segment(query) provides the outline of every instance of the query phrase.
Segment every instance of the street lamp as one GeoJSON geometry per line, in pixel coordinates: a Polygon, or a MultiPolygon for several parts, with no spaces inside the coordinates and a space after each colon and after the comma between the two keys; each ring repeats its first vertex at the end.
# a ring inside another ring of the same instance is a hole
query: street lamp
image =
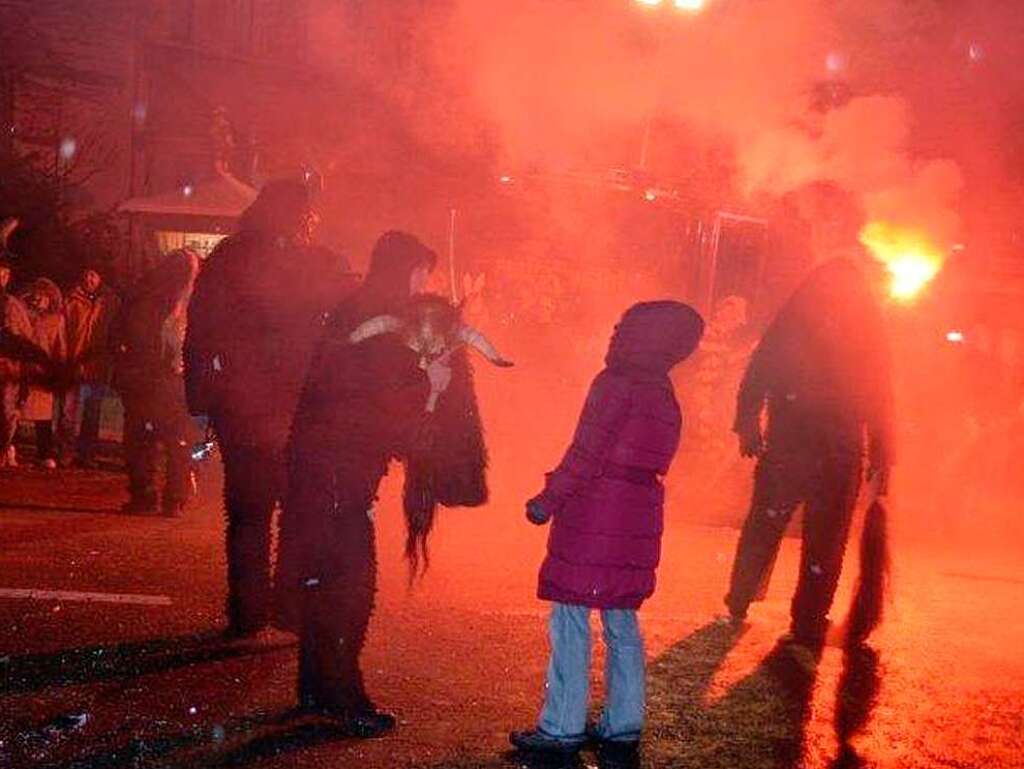
{"type": "MultiPolygon", "coordinates": [[[[677,11],[692,14],[698,13],[704,9],[709,0],[634,0],[635,4],[651,8],[670,7],[677,11]]],[[[653,113],[646,119],[639,160],[639,167],[642,171],[647,169],[648,152],[651,139],[652,124],[654,117],[653,113]]],[[[657,39],[657,49],[661,51],[663,44],[664,30],[658,32],[657,39]]]]}
{"type": "MultiPolygon", "coordinates": [[[[707,0],[671,0],[671,4],[678,10],[682,11],[695,12],[703,10],[707,0]]],[[[668,0],[635,0],[636,4],[652,7],[660,6],[666,3],[668,0]]]]}

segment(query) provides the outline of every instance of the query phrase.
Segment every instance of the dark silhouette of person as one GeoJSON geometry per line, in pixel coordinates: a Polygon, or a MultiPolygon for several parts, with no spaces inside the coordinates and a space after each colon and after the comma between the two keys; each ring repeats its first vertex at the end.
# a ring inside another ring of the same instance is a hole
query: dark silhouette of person
{"type": "Polygon", "coordinates": [[[129,479],[130,500],[122,507],[123,512],[143,515],[160,513],[173,517],[181,514],[190,491],[189,474],[190,459],[189,436],[192,428],[185,401],[182,356],[182,335],[185,310],[198,268],[198,255],[183,249],[168,254],[140,280],[123,306],[115,331],[114,382],[125,408],[124,447],[129,479]],[[166,461],[162,494],[158,494],[157,480],[161,454],[166,461]]]}
{"type": "Polygon", "coordinates": [[[802,504],[804,511],[800,573],[791,608],[791,633],[800,642],[820,647],[828,626],[828,615],[837,585],[867,452],[868,473],[884,494],[891,460],[891,387],[889,353],[880,310],[874,292],[873,260],[859,252],[823,263],[801,285],[774,318],[751,357],[739,391],[735,426],[743,456],[757,458],[752,502],[741,533],[726,602],[733,620],[743,620],[751,602],[762,596],[786,528],[795,510],[802,504]],[[763,412],[767,417],[767,429],[762,431],[763,412]]]}
{"type": "Polygon", "coordinates": [[[200,272],[189,308],[185,350],[185,371],[189,409],[195,415],[207,415],[216,435],[224,465],[228,593],[227,608],[229,635],[253,635],[268,626],[272,616],[271,563],[271,523],[274,506],[285,498],[285,450],[294,409],[327,314],[356,284],[343,257],[313,243],[317,218],[309,189],[300,181],[282,180],[268,183],[241,218],[238,232],[218,244],[200,272]]]}
{"type": "Polygon", "coordinates": [[[388,232],[376,242],[365,283],[338,307],[313,361],[296,412],[289,450],[288,495],[282,511],[278,581],[285,616],[299,631],[298,699],[301,707],[331,716],[357,736],[377,736],[395,728],[394,716],[379,711],[366,693],[359,661],[372,611],[376,584],[375,530],[372,510],[379,484],[393,458],[405,465],[404,509],[408,535],[406,553],[413,567],[424,555],[437,504],[473,506],[486,502],[486,454],[466,348],[445,350],[438,337],[418,338],[421,322],[387,333],[375,333],[407,317],[433,318],[448,316],[454,323],[457,311],[443,298],[420,294],[436,261],[436,254],[408,233],[388,232]]]}

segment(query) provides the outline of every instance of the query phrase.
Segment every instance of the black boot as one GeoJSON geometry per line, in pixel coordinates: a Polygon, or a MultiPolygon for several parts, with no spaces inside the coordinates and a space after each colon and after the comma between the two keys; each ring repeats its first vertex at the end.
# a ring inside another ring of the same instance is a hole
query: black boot
{"type": "Polygon", "coordinates": [[[298,698],[301,709],[333,718],[350,735],[362,738],[382,737],[396,727],[395,716],[378,710],[366,693],[358,663],[358,655],[361,649],[361,638],[340,633],[338,618],[333,622],[324,616],[325,610],[337,608],[328,605],[329,600],[319,594],[305,596],[299,641],[298,698]]]}
{"type": "MultiPolygon", "coordinates": [[[[227,612],[229,635],[240,637],[255,635],[269,626],[271,615],[271,590],[269,574],[269,564],[266,559],[269,546],[265,547],[261,537],[264,533],[261,529],[251,526],[239,527],[229,525],[227,548],[228,570],[228,585],[227,612]]],[[[269,541],[269,528],[265,533],[269,541]]]]}

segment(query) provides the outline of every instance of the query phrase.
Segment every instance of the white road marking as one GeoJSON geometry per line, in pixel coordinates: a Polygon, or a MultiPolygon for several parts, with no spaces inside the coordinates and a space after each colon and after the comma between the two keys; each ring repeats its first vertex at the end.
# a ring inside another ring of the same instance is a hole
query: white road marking
{"type": "Polygon", "coordinates": [[[0,588],[0,599],[7,598],[37,600],[51,600],[92,603],[90,602],[160,606],[167,606],[172,604],[170,597],[159,595],[127,594],[31,589],[0,588]]]}

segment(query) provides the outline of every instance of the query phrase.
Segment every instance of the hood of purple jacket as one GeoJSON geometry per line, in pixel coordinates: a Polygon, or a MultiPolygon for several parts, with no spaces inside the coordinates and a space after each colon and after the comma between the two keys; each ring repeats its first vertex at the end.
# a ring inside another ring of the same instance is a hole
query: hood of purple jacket
{"type": "Polygon", "coordinates": [[[690,306],[676,301],[662,300],[635,304],[626,311],[614,330],[605,362],[610,369],[632,370],[646,374],[666,374],[669,370],[694,352],[704,332],[705,323],[700,314],[690,306]]]}

